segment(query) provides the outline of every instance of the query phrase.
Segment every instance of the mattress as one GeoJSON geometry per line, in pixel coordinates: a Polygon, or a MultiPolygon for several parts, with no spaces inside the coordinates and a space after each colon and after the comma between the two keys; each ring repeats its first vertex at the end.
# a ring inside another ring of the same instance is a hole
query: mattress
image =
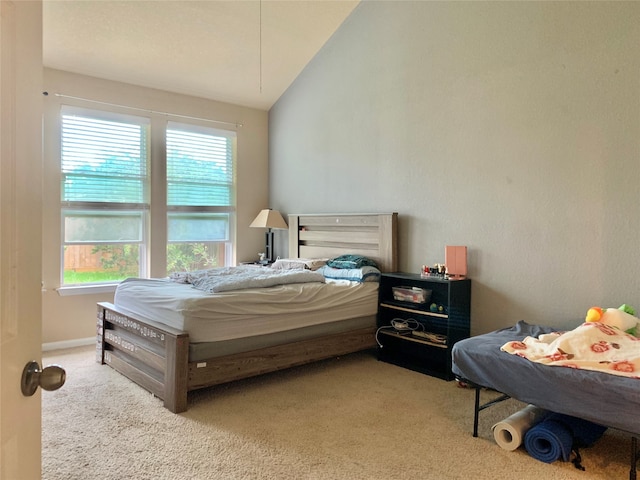
{"type": "Polygon", "coordinates": [[[371,328],[372,344],[374,340],[374,332],[376,325],[376,315],[359,317],[293,329],[267,334],[222,341],[189,343],[189,361],[194,362],[240,353],[317,338],[321,336],[332,335],[362,329],[371,328]]]}
{"type": "Polygon", "coordinates": [[[178,283],[163,279],[129,279],[120,284],[116,290],[114,303],[118,309],[141,320],[152,320],[189,333],[191,343],[217,342],[270,334],[341,321],[359,317],[376,316],[378,282],[366,282],[362,283],[345,281],[323,283],[319,282],[240,290],[212,294],[195,289],[191,285],[178,283]]]}
{"type": "Polygon", "coordinates": [[[491,388],[524,402],[552,411],[578,417],[589,421],[635,434],[640,434],[640,385],[640,379],[624,377],[601,372],[546,365],[530,361],[524,358],[501,351],[500,347],[509,341],[522,340],[527,336],[537,336],[557,330],[551,327],[531,325],[521,320],[513,327],[459,341],[452,347],[452,371],[456,376],[481,386],[491,388]]]}

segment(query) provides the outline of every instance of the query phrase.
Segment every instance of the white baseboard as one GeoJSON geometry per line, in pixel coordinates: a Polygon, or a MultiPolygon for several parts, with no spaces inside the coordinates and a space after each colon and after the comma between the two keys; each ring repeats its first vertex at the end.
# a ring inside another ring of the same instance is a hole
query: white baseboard
{"type": "Polygon", "coordinates": [[[42,344],[42,351],[49,351],[90,345],[96,343],[96,336],[92,337],[56,342],[46,343],[42,344]]]}

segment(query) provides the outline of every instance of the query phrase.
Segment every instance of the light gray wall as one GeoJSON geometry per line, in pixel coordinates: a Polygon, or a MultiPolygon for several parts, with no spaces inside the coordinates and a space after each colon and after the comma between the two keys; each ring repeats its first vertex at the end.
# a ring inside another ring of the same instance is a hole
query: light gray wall
{"type": "Polygon", "coordinates": [[[269,113],[270,205],[286,213],[399,211],[400,220],[400,269],[417,273],[421,265],[444,261],[444,245],[469,246],[469,273],[472,280],[472,330],[475,334],[510,325],[519,320],[574,328],[592,304],[611,308],[627,302],[640,310],[640,40],[640,2],[399,2],[367,1],[360,4],[269,113]]]}

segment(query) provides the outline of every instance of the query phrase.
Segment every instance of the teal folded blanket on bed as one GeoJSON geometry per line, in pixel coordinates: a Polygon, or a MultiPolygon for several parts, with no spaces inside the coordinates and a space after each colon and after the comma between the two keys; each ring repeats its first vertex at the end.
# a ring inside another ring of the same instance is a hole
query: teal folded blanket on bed
{"type": "Polygon", "coordinates": [[[530,456],[546,463],[551,463],[559,459],[569,462],[571,451],[574,449],[591,446],[605,433],[606,427],[574,417],[557,413],[553,413],[547,418],[527,431],[524,440],[525,447],[530,456]]]}

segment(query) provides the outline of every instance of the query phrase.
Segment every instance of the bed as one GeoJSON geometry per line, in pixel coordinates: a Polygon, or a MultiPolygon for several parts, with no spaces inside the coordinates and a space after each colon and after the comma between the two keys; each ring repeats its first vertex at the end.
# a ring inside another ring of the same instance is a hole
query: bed
{"type": "MultiPolygon", "coordinates": [[[[271,312],[268,323],[281,325],[276,331],[265,330],[260,322],[260,315],[267,316],[271,307],[256,305],[250,310],[248,301],[242,302],[243,291],[225,292],[234,312],[244,307],[249,327],[241,334],[233,326],[234,321],[219,319],[220,328],[194,329],[205,322],[186,321],[182,324],[169,320],[181,307],[179,303],[163,311],[146,310],[131,299],[143,295],[142,285],[135,285],[134,292],[129,294],[129,303],[119,304],[124,296],[117,291],[114,303],[100,302],[97,306],[97,363],[107,364],[161,399],[168,410],[178,413],[188,410],[188,392],[194,390],[363,350],[375,348],[377,284],[368,283],[359,289],[359,299],[334,311],[321,301],[315,305],[300,305],[296,312],[271,312]],[[365,309],[354,307],[359,302],[365,309]],[[326,316],[332,321],[320,321],[326,316]]],[[[289,258],[332,258],[345,254],[360,255],[374,260],[382,272],[397,271],[397,213],[369,214],[335,214],[289,215],[289,258]]],[[[279,286],[259,290],[251,289],[252,294],[272,296],[279,286]]],[[[164,288],[176,288],[165,280],[149,279],[148,283],[160,282],[164,288]]],[[[315,296],[323,297],[322,289],[315,285],[315,296]]],[[[334,284],[327,284],[327,288],[335,288],[334,284]]]]}
{"type": "Polygon", "coordinates": [[[452,370],[457,379],[475,389],[473,436],[478,436],[478,417],[480,411],[510,397],[547,410],[580,418],[598,424],[630,433],[632,437],[632,450],[630,478],[635,479],[638,454],[636,436],[640,435],[640,379],[587,370],[549,366],[501,351],[501,347],[509,342],[522,340],[528,336],[534,337],[553,332],[553,327],[532,325],[520,320],[515,326],[463,340],[455,344],[452,350],[452,370]],[[495,390],[500,395],[480,406],[480,390],[484,388],[495,390]]]}

